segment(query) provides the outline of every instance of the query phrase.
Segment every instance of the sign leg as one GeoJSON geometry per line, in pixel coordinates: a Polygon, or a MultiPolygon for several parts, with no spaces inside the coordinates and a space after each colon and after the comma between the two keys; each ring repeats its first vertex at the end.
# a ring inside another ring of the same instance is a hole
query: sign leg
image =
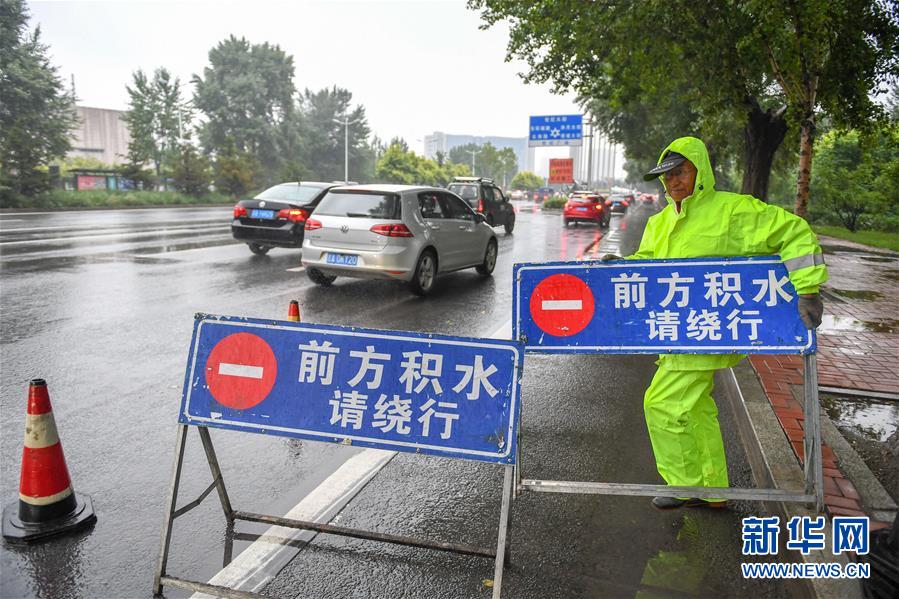
{"type": "Polygon", "coordinates": [[[510,541],[510,511],[512,500],[514,477],[514,467],[510,465],[505,467],[503,491],[496,556],[494,577],[493,594],[493,599],[500,599],[501,595],[502,582],[506,558],[509,549],[510,541]]]}
{"type": "Polygon", "coordinates": [[[178,493],[187,433],[187,425],[179,424],[177,430],[176,447],[172,478],[169,490],[169,496],[163,524],[163,531],[159,556],[156,571],[154,577],[154,595],[162,595],[161,577],[164,575],[170,546],[172,528],[178,493]]]}
{"type": "Polygon", "coordinates": [[[823,509],[823,472],[820,421],[820,406],[818,394],[818,386],[816,354],[806,354],[804,360],[804,465],[807,494],[814,494],[816,501],[816,510],[820,513],[823,509]]]}
{"type": "Polygon", "coordinates": [[[209,431],[207,427],[197,427],[214,480],[224,514],[229,523],[233,523],[234,519],[234,513],[225,486],[209,431]]]}

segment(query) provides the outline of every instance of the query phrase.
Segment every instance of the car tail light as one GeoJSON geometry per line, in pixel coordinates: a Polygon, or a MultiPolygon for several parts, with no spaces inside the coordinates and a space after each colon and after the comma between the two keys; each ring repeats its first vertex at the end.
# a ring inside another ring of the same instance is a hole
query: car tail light
{"type": "Polygon", "coordinates": [[[371,227],[370,231],[383,236],[392,237],[414,237],[413,233],[408,228],[405,224],[379,224],[371,227]]]}
{"type": "Polygon", "coordinates": [[[628,201],[624,200],[622,203],[624,207],[628,207],[629,205],[628,201]]]}
{"type": "Polygon", "coordinates": [[[608,199],[605,203],[606,206],[611,206],[612,204],[612,200],[608,199]]]}
{"type": "Polygon", "coordinates": [[[309,231],[319,229],[321,229],[323,225],[320,221],[313,219],[309,219],[305,221],[304,230],[309,231]]]}
{"type": "Polygon", "coordinates": [[[286,219],[295,222],[303,222],[308,218],[308,213],[302,209],[290,208],[292,209],[283,209],[279,211],[277,215],[279,219],[286,219]]]}
{"type": "Polygon", "coordinates": [[[484,199],[479,199],[478,202],[477,212],[482,213],[486,212],[485,211],[484,199]]]}
{"type": "Polygon", "coordinates": [[[565,207],[564,207],[567,211],[567,209],[571,209],[572,206],[570,202],[566,202],[565,207]]]}
{"type": "Polygon", "coordinates": [[[247,216],[247,211],[245,207],[238,204],[234,206],[233,213],[233,218],[238,218],[247,216]]]}

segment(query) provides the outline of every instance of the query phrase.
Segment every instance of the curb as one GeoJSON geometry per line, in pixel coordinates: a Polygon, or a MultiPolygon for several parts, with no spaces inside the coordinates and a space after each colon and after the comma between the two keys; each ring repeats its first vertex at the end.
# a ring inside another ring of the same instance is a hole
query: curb
{"type": "MultiPolygon", "coordinates": [[[[716,375],[716,382],[723,391],[723,398],[732,412],[757,486],[802,491],[805,487],[803,470],[756,373],[746,360],[733,368],[720,371],[716,375]]],[[[864,596],[860,581],[847,579],[786,579],[782,581],[791,595],[800,597],[860,599],[864,596]]],[[[782,543],[778,550],[779,561],[787,562],[799,559],[806,563],[839,563],[844,566],[850,563],[848,555],[832,555],[829,534],[825,550],[804,556],[800,553],[787,551],[782,543]]],[[[765,502],[765,507],[770,513],[780,516],[782,524],[794,516],[815,516],[813,510],[803,504],[779,502],[765,502]]],[[[822,413],[823,426],[832,425],[822,413]]],[[[833,431],[822,432],[822,439],[833,431]]],[[[866,475],[876,482],[869,470],[866,475]]],[[[868,470],[862,461],[860,467],[868,470]]]]}

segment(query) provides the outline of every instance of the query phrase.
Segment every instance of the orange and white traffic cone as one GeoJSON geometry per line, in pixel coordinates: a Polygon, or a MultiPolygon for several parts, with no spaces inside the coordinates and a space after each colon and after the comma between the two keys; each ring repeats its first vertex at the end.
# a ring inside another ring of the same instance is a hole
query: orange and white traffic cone
{"type": "Polygon", "coordinates": [[[287,320],[291,322],[300,322],[300,316],[299,305],[297,300],[291,300],[289,305],[288,314],[287,320]]]}
{"type": "Polygon", "coordinates": [[[42,379],[35,379],[30,382],[20,483],[20,496],[18,502],[7,505],[3,510],[2,529],[3,537],[12,543],[24,543],[75,530],[94,524],[96,520],[90,497],[74,493],[55,423],[46,382],[42,379]]]}

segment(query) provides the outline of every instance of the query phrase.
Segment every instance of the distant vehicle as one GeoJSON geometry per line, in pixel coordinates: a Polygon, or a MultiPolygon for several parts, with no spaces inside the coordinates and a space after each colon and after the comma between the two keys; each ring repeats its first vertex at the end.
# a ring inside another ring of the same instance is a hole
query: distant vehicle
{"type": "Polygon", "coordinates": [[[535,201],[544,201],[554,196],[555,192],[554,188],[548,187],[543,187],[536,190],[537,197],[534,197],[535,201]]]}
{"type": "Polygon", "coordinates": [[[525,195],[525,191],[517,189],[516,190],[512,190],[510,194],[510,198],[513,200],[520,200],[524,199],[525,195]]]}
{"type": "Polygon", "coordinates": [[[302,181],[279,184],[267,189],[251,199],[240,200],[233,208],[232,234],[235,239],[246,243],[253,254],[264,255],[273,247],[302,248],[305,222],[329,189],[343,184],[334,183],[302,181]]]}
{"type": "Polygon", "coordinates": [[[566,227],[573,223],[586,222],[594,223],[600,226],[607,226],[611,218],[610,212],[604,204],[602,196],[596,193],[584,192],[575,192],[570,195],[563,209],[563,222],[566,227]]]}
{"type": "Polygon", "coordinates": [[[486,224],[484,215],[476,212],[458,196],[447,190],[430,187],[386,184],[334,188],[329,191],[317,208],[314,217],[307,220],[302,262],[310,279],[320,286],[330,286],[337,276],[390,279],[406,282],[413,293],[424,296],[430,293],[438,274],[474,267],[482,276],[490,276],[494,269],[498,253],[498,244],[495,232],[486,224]]]}
{"type": "Polygon", "coordinates": [[[451,191],[463,199],[473,210],[484,215],[488,226],[503,226],[507,235],[513,231],[515,223],[515,211],[509,201],[491,179],[480,177],[457,177],[446,187],[451,191]]]}
{"type": "Polygon", "coordinates": [[[611,213],[625,213],[634,199],[633,195],[613,194],[604,202],[611,213]]]}

